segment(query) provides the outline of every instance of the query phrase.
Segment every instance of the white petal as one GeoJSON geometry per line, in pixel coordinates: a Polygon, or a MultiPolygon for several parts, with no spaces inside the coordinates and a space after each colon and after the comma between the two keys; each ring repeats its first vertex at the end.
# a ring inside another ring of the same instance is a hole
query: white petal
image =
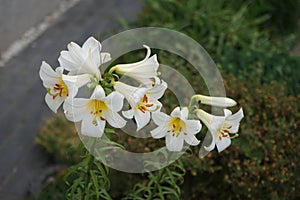
{"type": "Polygon", "coordinates": [[[110,61],[111,59],[111,57],[110,53],[104,52],[100,54],[101,63],[99,64],[103,64],[110,61]]]}
{"type": "Polygon", "coordinates": [[[81,66],[84,60],[86,60],[83,58],[87,57],[87,53],[88,52],[84,53],[79,45],[73,42],[70,42],[67,47],[69,51],[68,51],[71,58],[72,58],[73,62],[77,64],[77,66],[81,66]]]}
{"type": "Polygon", "coordinates": [[[93,124],[93,120],[94,116],[90,114],[88,114],[83,118],[81,126],[81,134],[88,136],[95,137],[99,138],[100,137],[102,136],[104,131],[105,125],[106,122],[97,118],[97,125],[93,124]]]}
{"type": "Polygon", "coordinates": [[[232,115],[227,117],[226,120],[227,121],[233,123],[239,123],[244,116],[242,108],[239,110],[239,111],[232,115]]]}
{"type": "MultiPolygon", "coordinates": [[[[116,70],[117,74],[118,72],[126,76],[129,76],[133,78],[140,79],[152,78],[156,76],[157,76],[157,70],[159,65],[156,55],[154,55],[142,63],[138,64],[127,64],[127,68],[123,69],[120,69],[123,71],[120,71],[116,70]]],[[[119,69],[120,68],[125,66],[118,65],[119,69]]]]}
{"type": "Polygon", "coordinates": [[[149,123],[150,119],[150,113],[146,111],[145,113],[144,113],[139,110],[135,110],[134,115],[135,120],[137,124],[137,131],[138,131],[144,127],[149,123]]]}
{"type": "Polygon", "coordinates": [[[220,127],[224,122],[225,121],[225,117],[223,116],[215,116],[208,113],[200,109],[197,109],[196,112],[197,117],[206,125],[210,132],[214,134],[220,127]]]}
{"type": "Polygon", "coordinates": [[[239,132],[238,131],[240,123],[237,124],[233,124],[230,126],[232,126],[229,131],[230,131],[231,134],[239,132]]]}
{"type": "Polygon", "coordinates": [[[181,115],[180,107],[177,107],[171,112],[170,116],[173,117],[179,117],[180,119],[181,115]]]}
{"type": "Polygon", "coordinates": [[[117,92],[112,92],[112,93],[108,95],[105,99],[105,101],[109,106],[111,110],[115,112],[119,112],[122,108],[123,106],[124,96],[117,92]]]}
{"type": "Polygon", "coordinates": [[[148,101],[149,104],[154,104],[150,107],[148,107],[148,111],[153,112],[153,113],[156,112],[160,111],[160,110],[162,107],[162,105],[158,100],[148,97],[149,98],[148,101]]]}
{"type": "Polygon", "coordinates": [[[73,122],[77,122],[82,120],[86,113],[88,113],[88,111],[86,107],[89,100],[88,99],[78,98],[69,98],[67,99],[66,99],[64,104],[63,107],[65,111],[66,118],[71,121],[73,122]]]}
{"type": "Polygon", "coordinates": [[[55,99],[47,93],[45,97],[45,101],[50,109],[55,113],[57,113],[57,110],[63,102],[64,100],[64,98],[62,98],[59,96],[58,95],[55,99]]]}
{"type": "Polygon", "coordinates": [[[94,90],[90,98],[91,99],[103,100],[105,96],[105,93],[103,88],[99,85],[97,85],[94,90]]]}
{"type": "Polygon", "coordinates": [[[164,93],[167,88],[167,83],[163,81],[162,80],[161,84],[156,85],[152,88],[149,90],[148,90],[147,94],[149,94],[149,96],[154,97],[152,98],[158,99],[162,97],[164,93]]]}
{"type": "Polygon", "coordinates": [[[93,37],[92,36],[88,38],[82,46],[82,49],[86,51],[90,50],[89,49],[93,50],[95,49],[99,49],[99,53],[102,48],[102,46],[100,42],[93,37]]]}
{"type": "MultiPolygon", "coordinates": [[[[141,61],[133,63],[127,64],[121,64],[117,65],[119,69],[120,68],[122,70],[128,68],[138,66],[146,61],[147,61],[150,56],[151,52],[151,50],[148,46],[144,45],[143,45],[147,50],[147,52],[145,58],[141,61]]],[[[117,70],[119,70],[118,68],[117,70]]]]}
{"type": "Polygon", "coordinates": [[[222,107],[228,107],[235,106],[237,103],[232,99],[225,97],[214,97],[201,95],[197,95],[197,100],[201,102],[203,104],[215,106],[222,107]]]}
{"type": "Polygon", "coordinates": [[[122,112],[123,116],[128,119],[132,119],[134,115],[134,109],[129,109],[131,110],[123,111],[122,112]]]}
{"type": "Polygon", "coordinates": [[[229,145],[230,147],[231,141],[231,139],[229,138],[222,138],[221,140],[217,139],[216,141],[216,145],[218,150],[218,152],[220,152],[227,148],[229,145]]]}
{"type": "Polygon", "coordinates": [[[202,126],[199,120],[185,120],[186,128],[188,130],[186,130],[188,134],[196,134],[201,131],[202,126]]]}
{"type": "Polygon", "coordinates": [[[209,152],[213,150],[215,147],[215,140],[216,142],[215,134],[212,134],[210,131],[209,133],[211,136],[211,141],[210,145],[206,146],[204,146],[204,149],[209,152]]]}
{"type": "Polygon", "coordinates": [[[148,89],[146,88],[140,88],[134,87],[124,83],[117,81],[119,82],[115,82],[114,89],[125,97],[129,103],[132,107],[136,107],[136,106],[139,102],[142,97],[144,96],[148,89]]]}
{"type": "Polygon", "coordinates": [[[167,132],[167,127],[165,126],[159,126],[153,130],[150,131],[152,137],[156,139],[158,139],[166,136],[167,132]]]}
{"type": "Polygon", "coordinates": [[[181,110],[181,114],[180,118],[185,120],[186,119],[188,118],[188,108],[187,107],[183,107],[181,110]]]}
{"type": "Polygon", "coordinates": [[[230,110],[226,109],[224,109],[224,113],[225,117],[226,118],[232,115],[232,112],[230,110]]]}
{"type": "Polygon", "coordinates": [[[180,136],[176,137],[177,136],[172,136],[172,134],[167,134],[166,137],[166,144],[167,148],[169,151],[173,151],[178,152],[182,150],[184,141],[183,137],[180,136]]]}
{"type": "Polygon", "coordinates": [[[49,64],[44,61],[43,61],[41,66],[40,69],[39,73],[40,77],[43,82],[44,87],[52,87],[57,81],[60,76],[53,70],[49,64]]]}
{"type": "Polygon", "coordinates": [[[89,82],[91,81],[92,75],[88,74],[84,74],[80,75],[73,76],[67,75],[62,75],[62,78],[65,83],[68,87],[68,88],[71,87],[75,87],[79,88],[85,85],[89,82]]]}
{"type": "Polygon", "coordinates": [[[195,136],[196,135],[191,134],[187,134],[183,136],[185,141],[190,145],[195,146],[199,144],[200,143],[200,139],[199,141],[195,136]]]}
{"type": "Polygon", "coordinates": [[[155,124],[159,126],[161,126],[167,124],[170,120],[170,116],[162,112],[156,112],[152,113],[152,118],[155,124]]]}
{"type": "Polygon", "coordinates": [[[64,50],[63,52],[62,50],[58,59],[59,62],[62,67],[69,71],[77,72],[79,70],[78,66],[79,64],[75,62],[73,58],[70,56],[69,52],[64,50]]]}
{"type": "Polygon", "coordinates": [[[123,119],[118,113],[114,112],[109,112],[103,116],[105,117],[105,118],[109,124],[113,127],[117,128],[121,128],[125,126],[126,124],[126,120],[123,119]]]}

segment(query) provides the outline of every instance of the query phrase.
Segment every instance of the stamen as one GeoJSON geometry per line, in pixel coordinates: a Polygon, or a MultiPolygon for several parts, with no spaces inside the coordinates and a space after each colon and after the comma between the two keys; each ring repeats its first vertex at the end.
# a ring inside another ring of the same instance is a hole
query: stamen
{"type": "Polygon", "coordinates": [[[48,88],[46,89],[48,94],[51,96],[52,96],[53,100],[55,100],[57,96],[63,97],[63,95],[67,96],[69,95],[68,93],[68,89],[63,80],[61,78],[57,81],[59,81],[59,83],[55,83],[53,88],[53,92],[55,93],[51,93],[51,88],[48,88]]]}
{"type": "Polygon", "coordinates": [[[230,136],[230,139],[233,139],[239,137],[239,134],[238,133],[234,134],[236,135],[230,136]]]}

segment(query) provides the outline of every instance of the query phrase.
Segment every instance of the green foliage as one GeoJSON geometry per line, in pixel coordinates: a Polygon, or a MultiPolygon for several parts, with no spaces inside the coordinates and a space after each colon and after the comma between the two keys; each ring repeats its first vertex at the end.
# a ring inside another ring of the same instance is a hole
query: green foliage
{"type": "MultiPolygon", "coordinates": [[[[243,199],[297,199],[300,197],[299,188],[299,164],[298,159],[300,155],[300,138],[298,132],[300,125],[299,102],[298,103],[299,96],[286,95],[285,86],[274,81],[270,83],[262,84],[257,83],[254,77],[248,80],[239,80],[232,76],[227,76],[226,81],[228,95],[236,98],[243,107],[245,114],[245,119],[242,121],[238,138],[232,141],[232,146],[220,154],[213,152],[202,160],[198,158],[186,159],[187,170],[190,171],[190,175],[185,177],[186,181],[195,184],[195,188],[184,187],[184,193],[193,196],[188,199],[199,199],[199,197],[206,199],[222,198],[243,199]],[[216,190],[221,192],[216,193],[216,190]]],[[[199,150],[195,149],[195,155],[199,150]]]]}
{"type": "Polygon", "coordinates": [[[110,181],[108,177],[109,168],[104,165],[97,160],[91,155],[87,153],[86,157],[82,159],[82,161],[75,165],[70,167],[65,177],[65,180],[68,186],[68,189],[66,193],[66,198],[71,200],[76,199],[82,199],[86,200],[95,199],[112,199],[109,194],[108,191],[110,187],[110,181]]]}
{"type": "MultiPolygon", "coordinates": [[[[287,82],[288,90],[288,94],[298,94],[300,81],[300,59],[290,55],[290,48],[295,38],[294,34],[284,38],[272,37],[271,31],[274,28],[266,26],[270,20],[282,13],[292,10],[299,15],[300,11],[300,6],[293,7],[296,3],[288,1],[284,7],[279,7],[279,1],[275,1],[258,0],[246,2],[242,1],[194,0],[185,1],[177,0],[162,0],[160,1],[146,1],[146,9],[137,24],[142,25],[164,27],[174,29],[183,32],[197,41],[206,49],[224,73],[232,73],[241,78],[247,78],[250,76],[256,76],[257,80],[262,83],[276,80],[282,83],[287,82]],[[273,11],[281,9],[281,12],[273,13],[273,11]]],[[[161,63],[168,63],[173,60],[173,65],[177,61],[164,56],[159,58],[161,63]]]]}
{"type": "Polygon", "coordinates": [[[128,194],[127,197],[123,198],[125,200],[133,199],[138,200],[148,199],[146,200],[159,199],[163,200],[168,199],[181,199],[181,190],[179,185],[183,183],[183,178],[185,174],[185,168],[181,161],[178,160],[170,165],[155,172],[151,172],[147,173],[147,182],[143,183],[144,184],[138,183],[133,187],[133,192],[128,194]]]}
{"type": "Polygon", "coordinates": [[[258,84],[268,83],[274,80],[282,84],[287,84],[286,93],[295,95],[299,94],[300,88],[300,58],[291,56],[289,50],[285,47],[287,46],[272,44],[270,42],[266,42],[259,48],[250,47],[244,49],[226,48],[227,50],[223,55],[216,59],[216,61],[223,73],[228,74],[233,74],[240,80],[244,79],[248,79],[252,77],[256,77],[254,81],[258,84]]]}
{"type": "Polygon", "coordinates": [[[247,4],[241,6],[236,9],[232,9],[232,4],[227,1],[211,0],[191,0],[187,1],[179,0],[168,0],[154,1],[148,0],[146,3],[146,7],[145,14],[140,17],[139,24],[142,25],[164,27],[180,31],[198,41],[212,54],[221,55],[227,50],[222,47],[230,45],[237,47],[254,46],[260,43],[258,39],[263,37],[266,34],[257,27],[268,19],[268,15],[262,15],[251,18],[246,18],[248,10],[247,4]]]}

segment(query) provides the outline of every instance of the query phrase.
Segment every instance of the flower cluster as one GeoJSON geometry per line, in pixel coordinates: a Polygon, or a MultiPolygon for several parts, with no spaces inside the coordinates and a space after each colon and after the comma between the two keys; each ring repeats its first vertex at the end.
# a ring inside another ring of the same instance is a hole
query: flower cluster
{"type": "Polygon", "coordinates": [[[152,138],[166,138],[166,146],[169,151],[181,151],[185,141],[188,145],[197,146],[200,142],[195,135],[200,132],[202,126],[200,120],[206,125],[212,136],[212,140],[210,145],[204,148],[208,151],[212,151],[216,145],[219,152],[230,146],[232,136],[230,135],[237,133],[241,119],[243,118],[243,113],[242,109],[233,115],[226,107],[237,105],[235,101],[231,99],[222,97],[210,97],[202,95],[196,95],[191,98],[191,102],[196,102],[215,106],[224,107],[224,116],[214,116],[194,106],[184,107],[177,107],[168,115],[162,112],[162,104],[159,100],[164,94],[167,88],[167,83],[159,78],[158,73],[159,63],[156,55],[151,55],[151,50],[148,46],[144,45],[147,52],[144,59],[136,63],[120,64],[113,66],[107,71],[101,72],[103,64],[108,63],[111,59],[110,53],[101,51],[102,48],[101,43],[91,36],[82,46],[82,47],[73,42],[69,43],[66,50],[62,50],[58,59],[60,66],[53,70],[51,66],[43,61],[39,73],[47,92],[45,100],[50,109],[56,113],[59,107],[63,105],[65,115],[68,120],[81,123],[81,134],[92,137],[96,137],[100,138],[103,134],[107,123],[116,128],[121,128],[125,126],[127,122],[125,119],[134,119],[136,123],[137,131],[141,130],[152,120],[157,126],[154,130],[150,131],[152,138]],[[85,86],[90,91],[92,91],[90,98],[80,98],[78,94],[79,89],[85,86]],[[126,83],[118,77],[124,76],[137,82],[138,86],[126,83]],[[122,110],[124,106],[124,98],[131,107],[127,110],[122,110]],[[193,120],[190,116],[195,116],[193,120]]]}

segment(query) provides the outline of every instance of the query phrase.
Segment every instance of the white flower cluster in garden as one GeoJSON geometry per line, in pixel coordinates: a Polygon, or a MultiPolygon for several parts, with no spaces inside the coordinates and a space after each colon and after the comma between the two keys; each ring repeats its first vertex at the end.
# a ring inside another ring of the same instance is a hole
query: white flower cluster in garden
{"type": "MultiPolygon", "coordinates": [[[[125,119],[135,119],[138,132],[149,123],[151,118],[157,126],[154,130],[150,131],[152,138],[166,138],[166,146],[169,151],[182,151],[184,142],[190,145],[195,146],[201,142],[194,136],[200,132],[202,126],[200,120],[206,125],[212,136],[212,140],[210,145],[204,148],[208,151],[212,151],[216,145],[219,152],[230,146],[232,135],[237,133],[241,119],[243,118],[243,112],[241,108],[237,113],[233,114],[228,109],[224,109],[225,116],[215,116],[208,113],[203,110],[191,106],[181,108],[177,107],[168,115],[161,111],[162,103],[158,101],[164,94],[168,84],[158,77],[158,69],[159,65],[156,54],[151,56],[151,51],[149,47],[144,45],[147,51],[145,58],[141,61],[135,63],[123,64],[118,64],[112,67],[106,72],[99,71],[103,65],[111,60],[110,54],[106,52],[101,52],[102,47],[99,41],[91,36],[81,47],[77,44],[73,42],[69,43],[66,50],[62,51],[58,59],[60,66],[54,71],[50,65],[43,61],[40,70],[40,76],[47,91],[45,98],[46,103],[52,111],[56,113],[59,107],[63,104],[63,108],[67,119],[73,122],[81,122],[81,133],[87,136],[100,138],[103,134],[107,123],[116,128],[121,128],[125,126],[127,122],[125,119]],[[78,89],[86,85],[88,89],[93,91],[92,95],[88,98],[81,98],[77,97],[78,89]],[[135,80],[140,84],[138,87],[124,83],[118,77],[125,76],[135,80]],[[121,111],[123,107],[124,97],[130,106],[129,110],[121,111]],[[196,116],[190,120],[190,116],[196,116]]],[[[224,108],[236,105],[235,101],[231,99],[222,97],[212,97],[201,95],[196,95],[191,98],[191,102],[195,102],[224,108]]]]}

